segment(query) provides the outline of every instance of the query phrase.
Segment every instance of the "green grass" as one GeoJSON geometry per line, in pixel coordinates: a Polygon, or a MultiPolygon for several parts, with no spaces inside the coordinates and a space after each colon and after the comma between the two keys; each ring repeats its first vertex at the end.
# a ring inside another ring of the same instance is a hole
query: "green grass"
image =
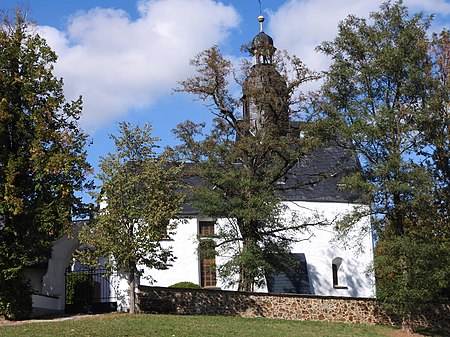
{"type": "Polygon", "coordinates": [[[146,315],[131,315],[118,313],[70,320],[19,324],[11,326],[0,326],[0,336],[31,336],[35,337],[46,336],[141,336],[175,337],[198,336],[204,337],[211,336],[249,336],[264,337],[268,336],[279,337],[299,336],[306,337],[345,337],[349,336],[356,337],[386,337],[389,329],[385,327],[360,325],[294,321],[267,319],[252,319],[236,317],[188,316],[146,315]]]}

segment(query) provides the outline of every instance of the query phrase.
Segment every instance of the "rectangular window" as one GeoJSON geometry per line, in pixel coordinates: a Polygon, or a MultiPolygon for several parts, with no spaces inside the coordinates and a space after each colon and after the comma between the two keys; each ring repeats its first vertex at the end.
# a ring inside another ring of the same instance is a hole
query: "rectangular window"
{"type": "Polygon", "coordinates": [[[200,237],[210,237],[214,235],[214,229],[215,221],[199,221],[199,233],[200,237]]]}
{"type": "Polygon", "coordinates": [[[213,259],[201,259],[200,262],[201,282],[201,286],[204,287],[216,287],[216,275],[215,258],[211,258],[213,259]]]}
{"type": "Polygon", "coordinates": [[[216,287],[216,271],[215,248],[215,242],[211,238],[214,234],[214,229],[215,221],[199,221],[199,248],[200,270],[200,285],[203,287],[216,287]]]}

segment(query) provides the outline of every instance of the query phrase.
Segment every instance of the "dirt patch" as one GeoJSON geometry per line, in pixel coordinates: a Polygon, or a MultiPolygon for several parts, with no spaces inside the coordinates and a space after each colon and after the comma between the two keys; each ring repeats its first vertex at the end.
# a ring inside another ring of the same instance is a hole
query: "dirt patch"
{"type": "Polygon", "coordinates": [[[53,322],[68,320],[80,319],[83,318],[100,316],[100,314],[95,314],[97,315],[63,315],[46,317],[35,319],[16,321],[6,320],[4,317],[0,316],[0,326],[5,325],[14,325],[30,323],[39,322],[53,322]]]}
{"type": "Polygon", "coordinates": [[[386,331],[386,333],[388,336],[395,337],[423,337],[425,336],[420,334],[414,333],[409,333],[403,332],[400,330],[388,330],[390,331],[386,331]]]}

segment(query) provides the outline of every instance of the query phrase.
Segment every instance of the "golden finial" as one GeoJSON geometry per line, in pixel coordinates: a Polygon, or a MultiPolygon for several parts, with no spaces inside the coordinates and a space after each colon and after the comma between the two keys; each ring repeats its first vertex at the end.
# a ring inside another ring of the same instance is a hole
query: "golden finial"
{"type": "Polygon", "coordinates": [[[263,23],[265,19],[264,16],[260,15],[258,18],[258,20],[260,24],[260,32],[263,32],[263,23]]]}

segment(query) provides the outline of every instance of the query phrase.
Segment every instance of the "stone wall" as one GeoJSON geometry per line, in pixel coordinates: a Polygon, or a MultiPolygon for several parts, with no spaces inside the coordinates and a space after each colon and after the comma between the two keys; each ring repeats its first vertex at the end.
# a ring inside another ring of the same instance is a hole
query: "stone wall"
{"type": "MultiPolygon", "coordinates": [[[[195,290],[140,286],[138,297],[139,308],[142,312],[195,315],[217,315],[276,318],[283,319],[304,320],[366,324],[379,324],[398,325],[399,321],[385,314],[377,309],[377,302],[373,299],[350,298],[336,297],[323,297],[303,295],[281,295],[200,289],[195,290]]],[[[416,326],[450,328],[450,304],[437,304],[412,320],[416,326]]]]}

